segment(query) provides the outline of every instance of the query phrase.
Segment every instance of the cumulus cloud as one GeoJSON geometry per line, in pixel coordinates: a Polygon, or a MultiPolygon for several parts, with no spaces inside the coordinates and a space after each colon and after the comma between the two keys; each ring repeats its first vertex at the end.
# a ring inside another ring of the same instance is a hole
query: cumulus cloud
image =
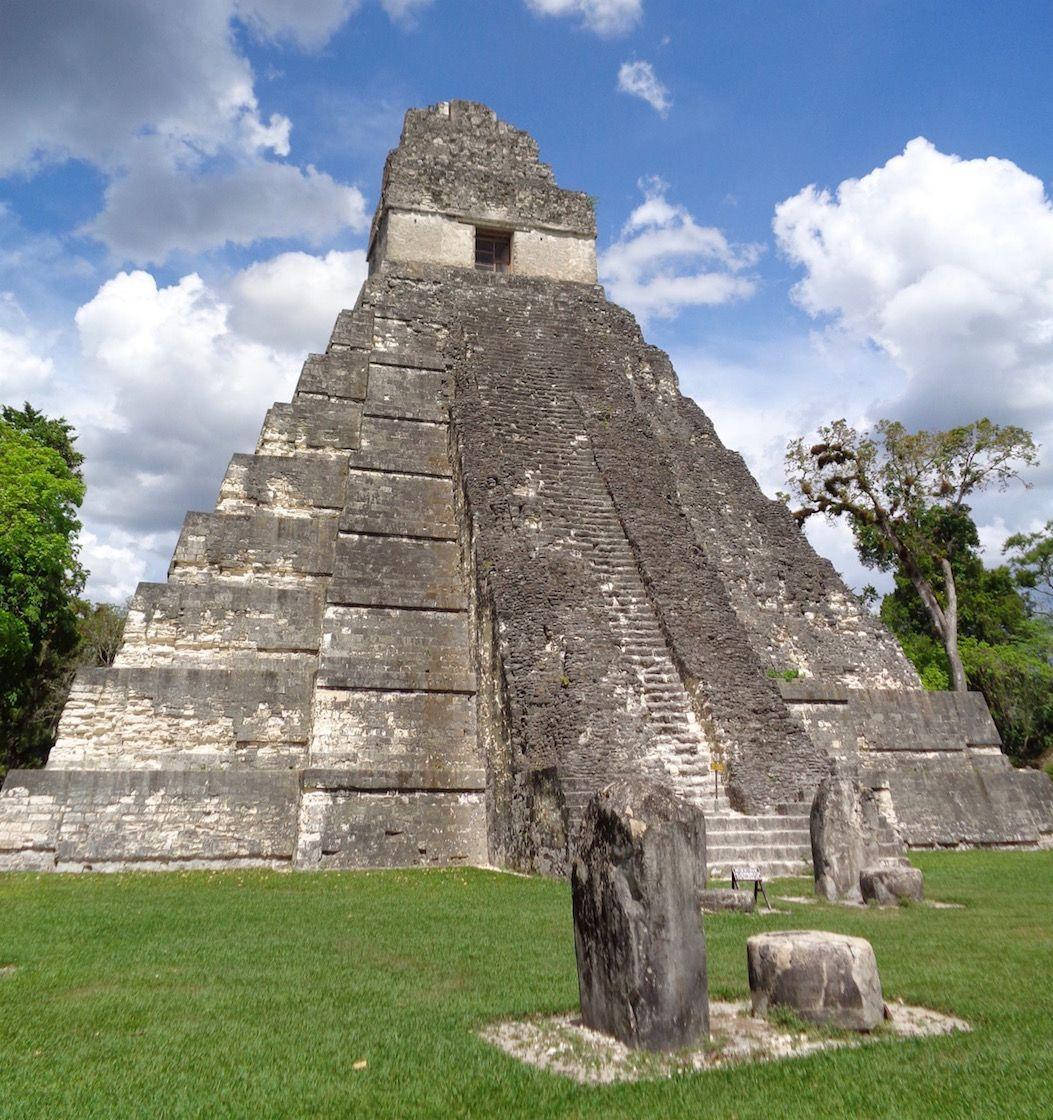
{"type": "Polygon", "coordinates": [[[537,14],[545,16],[576,16],[580,18],[582,26],[603,37],[611,37],[627,33],[640,22],[642,15],[642,0],[526,0],[527,6],[537,14]]]}
{"type": "Polygon", "coordinates": [[[599,274],[613,300],[629,308],[641,318],[671,317],[687,306],[724,304],[753,294],[757,281],[750,271],[761,251],[759,245],[732,245],[719,229],[699,225],[684,207],[667,201],[667,185],[656,177],[639,183],[645,200],[634,209],[615,242],[599,256],[599,274]]]}
{"type": "Polygon", "coordinates": [[[300,237],[314,245],[350,229],[360,231],[368,225],[365,200],[361,192],[308,165],[304,170],[287,163],[256,160],[246,161],[229,170],[191,175],[173,163],[141,163],[106,187],[104,210],[81,230],[103,242],[117,258],[138,263],[160,262],[176,251],[195,253],[223,244],[248,245],[260,239],[300,237]]]}
{"type": "Polygon", "coordinates": [[[650,63],[645,61],[623,62],[618,73],[618,89],[645,101],[664,118],[673,104],[669,90],[657,77],[650,63]]]}
{"type": "Polygon", "coordinates": [[[259,38],[270,40],[289,40],[307,49],[315,49],[325,44],[329,39],[359,7],[359,0],[239,0],[235,0],[234,13],[259,38]]]}
{"type": "Polygon", "coordinates": [[[120,259],[137,263],[162,260],[173,251],[195,252],[227,243],[244,244],[263,238],[303,237],[313,244],[347,226],[362,229],[366,204],[358,190],[314,169],[288,162],[292,122],[280,113],[261,115],[250,61],[239,52],[231,21],[240,18],[257,36],[289,38],[304,46],[321,46],[357,5],[349,0],[320,0],[297,5],[288,0],[187,0],[177,5],[143,4],[135,0],[88,0],[84,3],[55,5],[45,19],[40,5],[20,1],[6,8],[4,34],[0,41],[0,175],[75,158],[99,167],[107,179],[104,210],[82,230],[99,239],[120,259]]]}
{"type": "MultiPolygon", "coordinates": [[[[219,285],[191,273],[166,287],[145,271],[122,272],[106,282],[75,314],[76,350],[51,358],[21,346],[17,353],[37,359],[24,364],[18,390],[25,391],[35,377],[47,377],[49,383],[29,399],[52,414],[65,414],[79,432],[79,448],[85,455],[87,493],[84,508],[83,559],[91,573],[88,594],[115,602],[129,595],[139,579],[162,579],[185,511],[212,508],[226,464],[234,451],[252,451],[267,407],[275,400],[289,400],[306,350],[323,348],[339,308],[353,303],[364,266],[360,253],[331,253],[319,258],[296,252],[254,265],[219,285]]],[[[3,397],[19,400],[4,382],[3,397]]]]}
{"type": "Polygon", "coordinates": [[[929,141],[918,137],[899,155],[861,178],[843,181],[834,193],[811,186],[777,206],[773,228],[781,250],[806,273],[794,290],[794,299],[813,316],[829,316],[843,331],[881,347],[907,375],[908,383],[895,405],[900,416],[920,424],[945,426],[984,415],[1048,429],[1053,420],[1053,208],[1040,180],[1006,159],[965,159],[938,151],[929,141]]]}
{"type": "Polygon", "coordinates": [[[381,0],[381,5],[393,21],[407,27],[415,27],[417,15],[426,8],[430,6],[433,0],[381,0]]]}
{"type": "Polygon", "coordinates": [[[284,352],[303,353],[324,349],[337,309],[352,306],[367,275],[365,252],[357,250],[346,252],[333,251],[321,257],[301,252],[290,252],[254,264],[236,275],[228,286],[230,310],[229,325],[239,334],[284,352]]]}

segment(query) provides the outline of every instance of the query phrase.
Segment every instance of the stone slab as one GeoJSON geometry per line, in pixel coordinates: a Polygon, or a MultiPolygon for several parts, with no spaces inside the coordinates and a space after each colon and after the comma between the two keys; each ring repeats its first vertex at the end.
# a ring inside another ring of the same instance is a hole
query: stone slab
{"type": "Polygon", "coordinates": [[[130,605],[122,645],[116,663],[120,667],[163,664],[171,661],[209,659],[231,655],[270,652],[284,654],[316,652],[320,641],[323,591],[320,586],[276,588],[261,584],[214,581],[202,584],[170,583],[140,583],[130,605]]]}
{"type": "Polygon", "coordinates": [[[190,771],[87,771],[46,769],[41,771],[11,771],[0,794],[0,856],[11,868],[32,862],[34,852],[40,865],[66,870],[235,864],[268,864],[291,861],[296,841],[298,790],[297,774],[287,771],[210,772],[190,771]]]}
{"type": "Polygon", "coordinates": [[[406,473],[449,477],[451,473],[448,449],[448,427],[446,423],[400,421],[394,418],[365,415],[362,422],[360,448],[354,464],[365,469],[385,470],[406,473]]]}
{"type": "Polygon", "coordinates": [[[463,613],[375,608],[328,606],[325,613],[318,682],[320,688],[475,692],[475,674],[471,667],[468,616],[463,613]]]}
{"type": "Polygon", "coordinates": [[[333,552],[337,531],[337,517],[287,517],[264,511],[249,513],[189,513],[184,522],[170,569],[170,577],[195,578],[210,573],[235,578],[278,576],[322,576],[332,574],[333,552]]]}
{"type": "Polygon", "coordinates": [[[356,691],[320,689],[315,692],[310,760],[311,766],[426,770],[450,775],[450,779],[480,769],[474,697],[463,693],[356,691]]]}
{"type": "Polygon", "coordinates": [[[448,419],[447,383],[445,374],[437,371],[373,363],[369,371],[369,390],[365,410],[367,415],[438,422],[448,419]]]}
{"type": "Polygon", "coordinates": [[[343,509],[347,476],[347,460],[341,457],[308,455],[284,456],[235,454],[232,459],[220,488],[218,509],[222,511],[259,507],[282,511],[338,510],[343,509]]]}
{"type": "Polygon", "coordinates": [[[354,535],[341,535],[337,541],[333,576],[328,588],[327,601],[334,604],[388,606],[462,610],[467,608],[466,589],[460,566],[460,548],[457,542],[354,535]]]}
{"type": "Polygon", "coordinates": [[[485,796],[482,792],[385,791],[381,792],[314,790],[302,793],[297,866],[309,868],[354,868],[487,864],[485,796]]]}
{"type": "Polygon", "coordinates": [[[58,738],[49,758],[49,766],[67,768],[142,769],[179,769],[207,766],[229,768],[303,765],[309,736],[312,684],[310,672],[299,667],[251,670],[174,665],[170,666],[79,670],[59,726],[58,738]]]}
{"type": "Polygon", "coordinates": [[[356,349],[331,349],[324,355],[310,354],[304,364],[296,390],[297,397],[303,394],[324,396],[329,398],[362,401],[366,396],[368,380],[368,351],[356,349]]]}
{"type": "Polygon", "coordinates": [[[457,539],[458,527],[453,505],[453,480],[416,475],[353,470],[348,477],[345,507],[340,520],[340,529],[345,532],[394,535],[451,540],[457,539]]]}
{"type": "Polygon", "coordinates": [[[266,415],[257,449],[262,454],[292,454],[317,451],[339,454],[355,450],[359,447],[362,413],[362,404],[348,401],[331,402],[327,400],[305,397],[290,403],[275,403],[266,415]]]}

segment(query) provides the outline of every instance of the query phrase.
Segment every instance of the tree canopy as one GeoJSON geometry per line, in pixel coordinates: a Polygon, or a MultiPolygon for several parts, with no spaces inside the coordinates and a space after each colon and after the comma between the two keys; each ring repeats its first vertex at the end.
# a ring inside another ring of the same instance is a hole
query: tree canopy
{"type": "Polygon", "coordinates": [[[50,420],[28,406],[22,412],[6,406],[0,415],[0,683],[0,730],[7,767],[38,762],[49,746],[56,713],[47,710],[46,698],[78,645],[77,599],[86,576],[78,561],[77,535],[81,526],[76,514],[85,494],[80,472],[81,456],[74,450],[72,428],[63,420],[50,420]]]}
{"type": "Polygon", "coordinates": [[[819,441],[808,445],[802,437],[789,443],[785,463],[790,492],[782,497],[799,503],[794,514],[799,523],[816,514],[848,519],[864,563],[899,573],[912,586],[946,655],[952,688],[962,691],[968,686],[958,646],[958,597],[953,565],[974,529],[967,500],[972,494],[990,488],[1005,489],[1023,469],[1038,463],[1037,449],[1030,434],[1020,427],[996,425],[986,418],[944,431],[909,432],[899,421],[881,420],[872,432],[859,433],[842,418],[819,429],[819,441]]]}

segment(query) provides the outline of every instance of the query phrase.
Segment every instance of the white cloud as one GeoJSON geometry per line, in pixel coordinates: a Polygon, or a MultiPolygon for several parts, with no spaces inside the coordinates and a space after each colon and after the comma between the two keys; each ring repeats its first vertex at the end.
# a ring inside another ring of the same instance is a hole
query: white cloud
{"type": "Polygon", "coordinates": [[[0,39],[0,175],[75,158],[99,167],[107,179],[104,211],[82,228],[103,241],[122,261],[159,261],[172,251],[195,252],[228,243],[247,244],[262,238],[302,237],[314,244],[347,226],[363,227],[365,204],[360,191],[312,168],[285,161],[291,151],[291,121],[280,113],[261,116],[250,61],[239,52],[231,21],[240,17],[258,36],[291,38],[303,46],[320,46],[357,6],[348,0],[320,0],[295,4],[288,0],[187,0],[177,4],[144,4],[137,0],[87,0],[83,3],[55,5],[45,18],[37,6],[21,3],[5,13],[4,34],[0,39]]]}
{"type": "Polygon", "coordinates": [[[307,49],[322,47],[329,39],[359,7],[359,0],[235,0],[234,7],[235,14],[258,37],[271,40],[290,40],[307,49]]]}
{"type": "Polygon", "coordinates": [[[794,290],[795,299],[812,315],[831,315],[841,328],[882,348],[910,377],[898,409],[910,420],[944,426],[984,415],[1045,426],[1053,423],[1053,208],[1040,181],[1005,159],[964,159],[942,153],[921,137],[909,143],[902,154],[858,180],[843,181],[834,195],[810,186],[777,207],[773,226],[781,249],[807,273],[794,290]]]}
{"type": "Polygon", "coordinates": [[[620,35],[628,32],[639,23],[642,17],[642,0],[526,0],[527,6],[537,14],[545,16],[579,16],[584,27],[604,37],[620,35]]]}
{"type": "Polygon", "coordinates": [[[103,242],[119,260],[141,263],[162,261],[174,252],[196,253],[222,244],[247,245],[261,239],[301,237],[313,245],[352,229],[360,232],[368,224],[365,199],[357,188],[340,184],[325,172],[264,160],[246,161],[227,171],[189,175],[183,167],[161,161],[153,163],[144,160],[106,189],[104,210],[82,230],[103,242]]]}
{"type": "MultiPolygon", "coordinates": [[[[176,532],[187,509],[212,509],[222,474],[232,452],[253,449],[266,408],[275,400],[289,399],[304,355],[271,346],[241,333],[232,325],[231,305],[195,273],[161,288],[149,272],[119,272],[75,313],[80,354],[67,360],[78,367],[74,391],[66,393],[61,409],[80,432],[79,448],[85,455],[87,494],[83,511],[91,580],[88,593],[115,599],[129,593],[138,578],[163,578],[176,532]]],[[[329,308],[330,326],[339,307],[329,308]]]]}
{"type": "Polygon", "coordinates": [[[667,115],[672,105],[671,95],[667,88],[657,77],[650,62],[642,61],[624,62],[618,71],[618,89],[623,92],[641,98],[663,117],[667,115]]]}
{"type": "Polygon", "coordinates": [[[23,400],[34,398],[51,380],[54,370],[54,364],[50,357],[37,355],[30,341],[23,335],[0,328],[0,397],[6,403],[21,404],[23,400]]]}
{"type": "Polygon", "coordinates": [[[417,15],[431,4],[434,0],[381,0],[381,5],[393,21],[407,27],[415,26],[417,15]]]}
{"type": "Polygon", "coordinates": [[[230,302],[229,326],[239,334],[280,350],[296,354],[324,350],[335,318],[335,309],[352,306],[367,273],[365,252],[357,250],[348,252],[331,251],[322,258],[301,252],[284,253],[269,260],[258,262],[234,276],[227,288],[230,302]]]}
{"type": "Polygon", "coordinates": [[[599,274],[611,297],[645,320],[653,316],[669,318],[686,306],[721,304],[750,296],[756,288],[756,279],[749,271],[759,256],[760,246],[731,244],[719,229],[699,225],[685,208],[667,201],[665,184],[657,178],[640,181],[646,199],[632,213],[615,242],[599,256],[599,274]]]}

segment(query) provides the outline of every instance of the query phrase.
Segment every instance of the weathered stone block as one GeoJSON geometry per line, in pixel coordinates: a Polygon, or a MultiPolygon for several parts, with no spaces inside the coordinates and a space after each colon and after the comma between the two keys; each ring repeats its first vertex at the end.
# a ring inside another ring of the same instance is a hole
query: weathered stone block
{"type": "Polygon", "coordinates": [[[369,371],[369,392],[366,410],[369,415],[416,420],[441,421],[448,418],[448,405],[445,374],[439,371],[409,368],[373,363],[369,371]]]}
{"type": "Polygon", "coordinates": [[[864,868],[860,875],[860,885],[863,902],[873,901],[882,906],[894,905],[906,901],[921,901],[924,895],[922,871],[909,865],[880,865],[864,868]]]}
{"type": "Polygon", "coordinates": [[[715,913],[725,911],[730,911],[744,913],[754,913],[756,900],[752,891],[727,888],[708,888],[700,891],[700,905],[703,913],[715,913]]]}
{"type": "Polygon", "coordinates": [[[460,548],[456,541],[408,539],[362,535],[339,536],[336,547],[336,560],[327,598],[330,603],[461,610],[467,607],[466,589],[460,566],[460,548]]]}
{"type": "Polygon", "coordinates": [[[307,452],[346,453],[358,449],[362,417],[362,404],[345,401],[332,402],[321,399],[304,397],[290,404],[276,402],[266,415],[257,448],[259,454],[288,455],[307,452]]]}
{"type": "Polygon", "coordinates": [[[229,512],[259,508],[298,513],[314,510],[341,510],[344,504],[347,475],[347,460],[343,458],[313,455],[285,456],[235,454],[232,459],[220,488],[218,511],[229,512]]]}
{"type": "Polygon", "coordinates": [[[571,877],[579,987],[583,1022],[632,1046],[650,1049],[674,1049],[708,1037],[708,997],[705,942],[699,912],[699,895],[705,879],[705,823],[701,811],[674,796],[668,788],[643,779],[624,779],[607,786],[588,803],[581,826],[571,877]]]}
{"type": "Polygon", "coordinates": [[[468,621],[467,613],[418,610],[329,606],[325,613],[318,684],[321,688],[358,689],[372,688],[451,692],[475,692],[475,675],[471,668],[468,621]]]}
{"type": "Polygon", "coordinates": [[[337,516],[286,517],[263,510],[249,513],[189,513],[185,519],[170,569],[170,578],[197,580],[217,575],[229,578],[252,578],[264,582],[286,579],[291,584],[303,585],[296,577],[330,575],[333,569],[333,551],[337,530],[337,516]]]}
{"type": "Polygon", "coordinates": [[[344,511],[340,523],[341,531],[353,533],[382,534],[449,540],[455,540],[458,536],[451,480],[418,475],[354,470],[349,475],[344,511]]]}
{"type": "Polygon", "coordinates": [[[862,867],[875,863],[879,857],[876,833],[864,816],[864,789],[851,778],[830,776],[820,782],[813,800],[810,817],[810,830],[816,893],[830,901],[861,902],[859,878],[862,867]]]}
{"type": "Polygon", "coordinates": [[[884,1004],[875,957],[870,943],[864,939],[819,931],[777,931],[751,936],[747,942],[747,958],[753,1013],[764,1017],[774,1007],[786,1007],[808,1021],[843,1029],[870,1031],[883,1021],[884,1004]]]}
{"type": "Polygon", "coordinates": [[[296,390],[297,394],[315,394],[338,399],[365,400],[368,377],[368,350],[338,348],[329,350],[325,355],[311,354],[305,362],[296,390]]]}
{"type": "Polygon", "coordinates": [[[448,448],[448,423],[415,422],[380,416],[363,416],[361,432],[361,446],[354,463],[362,468],[447,477],[451,475],[448,448]]]}
{"type": "Polygon", "coordinates": [[[367,690],[355,691],[320,689],[315,692],[310,756],[311,766],[390,769],[425,769],[457,779],[482,769],[476,734],[475,697],[461,693],[388,691],[367,690]]]}
{"type": "Polygon", "coordinates": [[[485,794],[481,789],[458,791],[390,788],[386,789],[337,788],[332,781],[319,782],[320,788],[306,788],[302,794],[297,866],[308,868],[349,868],[487,864],[485,794]]]}

